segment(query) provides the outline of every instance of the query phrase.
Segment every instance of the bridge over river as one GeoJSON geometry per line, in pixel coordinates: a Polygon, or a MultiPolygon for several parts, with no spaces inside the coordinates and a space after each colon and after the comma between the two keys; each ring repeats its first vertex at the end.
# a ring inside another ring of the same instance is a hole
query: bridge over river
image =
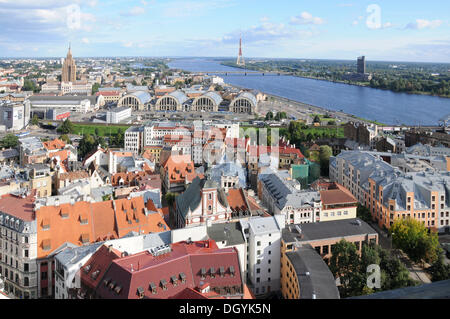
{"type": "Polygon", "coordinates": [[[249,76],[253,75],[262,76],[276,76],[289,75],[293,75],[293,73],[283,72],[271,72],[251,71],[197,71],[194,73],[198,74],[211,75],[217,75],[234,76],[232,75],[241,76],[249,76]]]}

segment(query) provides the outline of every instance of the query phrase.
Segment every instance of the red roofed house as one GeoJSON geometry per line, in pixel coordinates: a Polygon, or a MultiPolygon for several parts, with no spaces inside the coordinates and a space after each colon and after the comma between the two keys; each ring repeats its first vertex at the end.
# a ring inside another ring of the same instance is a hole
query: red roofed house
{"type": "Polygon", "coordinates": [[[114,259],[96,289],[96,295],[103,299],[137,299],[202,298],[214,299],[218,298],[235,299],[243,299],[245,289],[239,265],[238,253],[236,248],[219,249],[213,240],[196,242],[180,242],[164,247],[159,250],[146,251],[130,256],[114,259]]]}
{"type": "Polygon", "coordinates": [[[202,179],[204,178],[203,174],[197,174],[195,170],[193,162],[190,155],[171,155],[163,164],[161,168],[161,178],[165,191],[173,193],[182,192],[186,189],[186,185],[191,184],[193,180],[197,177],[202,179]]]}
{"type": "Polygon", "coordinates": [[[38,266],[37,274],[40,291],[38,296],[51,296],[55,282],[54,277],[54,253],[65,244],[70,243],[78,246],[113,239],[121,238],[131,232],[145,234],[166,231],[170,229],[165,222],[163,217],[159,212],[153,213],[148,211],[142,197],[137,197],[129,200],[125,199],[93,203],[89,202],[77,202],[73,204],[63,204],[56,206],[35,207],[35,219],[37,230],[36,238],[37,246],[30,256],[35,256],[38,266]]]}

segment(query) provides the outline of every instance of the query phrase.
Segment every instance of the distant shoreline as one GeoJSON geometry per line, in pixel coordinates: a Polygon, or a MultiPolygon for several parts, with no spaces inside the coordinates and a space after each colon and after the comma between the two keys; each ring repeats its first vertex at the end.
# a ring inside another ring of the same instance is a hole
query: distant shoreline
{"type": "MultiPolygon", "coordinates": [[[[342,80],[335,80],[317,77],[311,76],[303,76],[292,74],[290,76],[301,78],[309,79],[328,82],[337,83],[368,88],[386,91],[399,94],[418,95],[450,99],[450,96],[440,95],[433,94],[429,92],[397,92],[389,89],[381,88],[376,88],[372,87],[368,84],[358,83],[350,83],[346,81],[342,80]]],[[[243,67],[236,65],[232,65],[226,64],[222,61],[219,65],[230,67],[241,69],[245,69],[251,71],[263,72],[272,73],[276,73],[280,71],[268,71],[256,69],[255,70],[247,69],[243,67]]]]}

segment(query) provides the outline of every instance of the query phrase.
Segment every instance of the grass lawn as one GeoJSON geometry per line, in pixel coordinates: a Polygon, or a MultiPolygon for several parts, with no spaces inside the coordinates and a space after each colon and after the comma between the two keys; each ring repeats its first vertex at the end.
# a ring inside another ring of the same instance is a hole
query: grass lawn
{"type": "Polygon", "coordinates": [[[74,134],[79,135],[88,134],[95,135],[95,130],[98,129],[99,136],[108,137],[106,136],[117,134],[118,131],[121,130],[124,132],[132,125],[116,126],[97,125],[93,124],[75,124],[74,122],[74,134]]]}

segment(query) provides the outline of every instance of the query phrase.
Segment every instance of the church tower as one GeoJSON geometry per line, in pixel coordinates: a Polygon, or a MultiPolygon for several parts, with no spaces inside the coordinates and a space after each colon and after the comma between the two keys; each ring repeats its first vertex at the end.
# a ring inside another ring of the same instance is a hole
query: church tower
{"type": "Polygon", "coordinates": [[[70,82],[75,83],[76,81],[76,67],[75,62],[72,56],[71,50],[71,46],[69,44],[69,50],[67,54],[67,56],[64,62],[62,70],[62,79],[61,77],[62,82],[70,82]]]}

